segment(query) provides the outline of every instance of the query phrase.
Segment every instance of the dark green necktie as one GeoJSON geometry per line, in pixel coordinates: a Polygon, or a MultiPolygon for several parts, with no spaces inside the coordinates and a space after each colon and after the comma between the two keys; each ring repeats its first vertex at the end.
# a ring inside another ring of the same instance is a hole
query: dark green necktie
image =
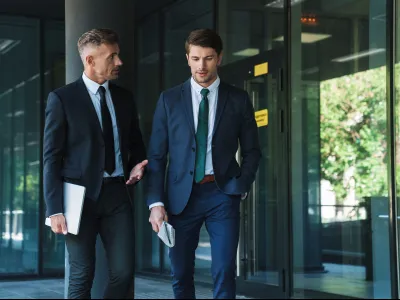
{"type": "Polygon", "coordinates": [[[198,122],[196,136],[196,141],[197,149],[196,154],[195,177],[195,182],[200,182],[204,178],[205,174],[205,169],[207,149],[208,131],[208,127],[209,105],[207,96],[209,92],[209,89],[202,89],[201,91],[202,99],[199,108],[198,118],[198,122]]]}

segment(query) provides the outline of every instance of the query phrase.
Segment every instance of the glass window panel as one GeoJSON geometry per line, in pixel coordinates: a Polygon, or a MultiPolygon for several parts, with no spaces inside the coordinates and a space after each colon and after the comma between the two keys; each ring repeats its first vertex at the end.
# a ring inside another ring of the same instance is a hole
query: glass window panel
{"type": "Polygon", "coordinates": [[[0,16],[0,80],[0,104],[2,108],[0,114],[0,180],[1,184],[0,201],[0,226],[1,230],[0,243],[0,274],[36,274],[38,270],[38,251],[39,181],[40,175],[38,166],[40,159],[39,147],[40,133],[40,113],[36,106],[40,103],[39,44],[39,25],[38,20],[5,16],[0,16]]]}
{"type": "Polygon", "coordinates": [[[292,141],[291,164],[294,283],[295,295],[299,297],[314,295],[318,292],[361,298],[390,298],[390,269],[388,216],[389,202],[388,195],[386,90],[386,1],[378,0],[357,1],[353,0],[330,1],[318,0],[292,1],[292,38],[291,111],[292,141]]]}
{"type": "Polygon", "coordinates": [[[261,54],[269,50],[283,47],[284,27],[284,12],[282,8],[272,7],[266,6],[265,1],[252,0],[248,1],[234,0],[222,0],[218,2],[218,30],[224,42],[224,56],[222,65],[229,64],[261,54]]]}

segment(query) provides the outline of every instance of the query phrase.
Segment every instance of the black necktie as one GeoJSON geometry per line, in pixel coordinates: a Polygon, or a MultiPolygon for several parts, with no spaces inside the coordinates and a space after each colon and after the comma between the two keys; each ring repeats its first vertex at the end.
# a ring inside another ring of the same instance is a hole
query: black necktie
{"type": "Polygon", "coordinates": [[[105,170],[110,176],[114,172],[115,168],[115,151],[114,144],[113,127],[112,122],[111,115],[106,102],[105,89],[103,86],[100,86],[98,90],[100,97],[101,108],[102,124],[103,134],[105,146],[105,170]]]}

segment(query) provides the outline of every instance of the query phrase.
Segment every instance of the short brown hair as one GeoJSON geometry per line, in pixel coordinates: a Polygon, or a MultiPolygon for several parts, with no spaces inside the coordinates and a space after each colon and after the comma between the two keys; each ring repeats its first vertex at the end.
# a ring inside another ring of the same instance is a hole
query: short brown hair
{"type": "Polygon", "coordinates": [[[213,48],[217,53],[219,56],[222,51],[223,47],[222,39],[214,30],[208,29],[197,29],[190,32],[190,33],[185,43],[185,45],[186,53],[189,54],[190,49],[190,45],[213,48]]]}
{"type": "Polygon", "coordinates": [[[102,28],[98,29],[93,29],[86,32],[80,37],[77,44],[79,53],[82,54],[83,50],[86,46],[90,44],[95,46],[99,46],[103,44],[111,44],[111,45],[120,43],[119,42],[119,38],[117,33],[110,29],[107,29],[102,28]]]}

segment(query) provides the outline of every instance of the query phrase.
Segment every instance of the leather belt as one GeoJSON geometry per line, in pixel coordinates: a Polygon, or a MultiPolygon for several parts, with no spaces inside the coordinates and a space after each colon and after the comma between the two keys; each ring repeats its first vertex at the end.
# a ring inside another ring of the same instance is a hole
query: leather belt
{"type": "Polygon", "coordinates": [[[215,176],[213,175],[205,175],[203,179],[197,184],[202,184],[210,182],[214,182],[215,180],[215,176]]]}
{"type": "Polygon", "coordinates": [[[125,182],[125,180],[123,176],[119,176],[115,177],[103,177],[103,184],[113,183],[120,182],[125,182]]]}

